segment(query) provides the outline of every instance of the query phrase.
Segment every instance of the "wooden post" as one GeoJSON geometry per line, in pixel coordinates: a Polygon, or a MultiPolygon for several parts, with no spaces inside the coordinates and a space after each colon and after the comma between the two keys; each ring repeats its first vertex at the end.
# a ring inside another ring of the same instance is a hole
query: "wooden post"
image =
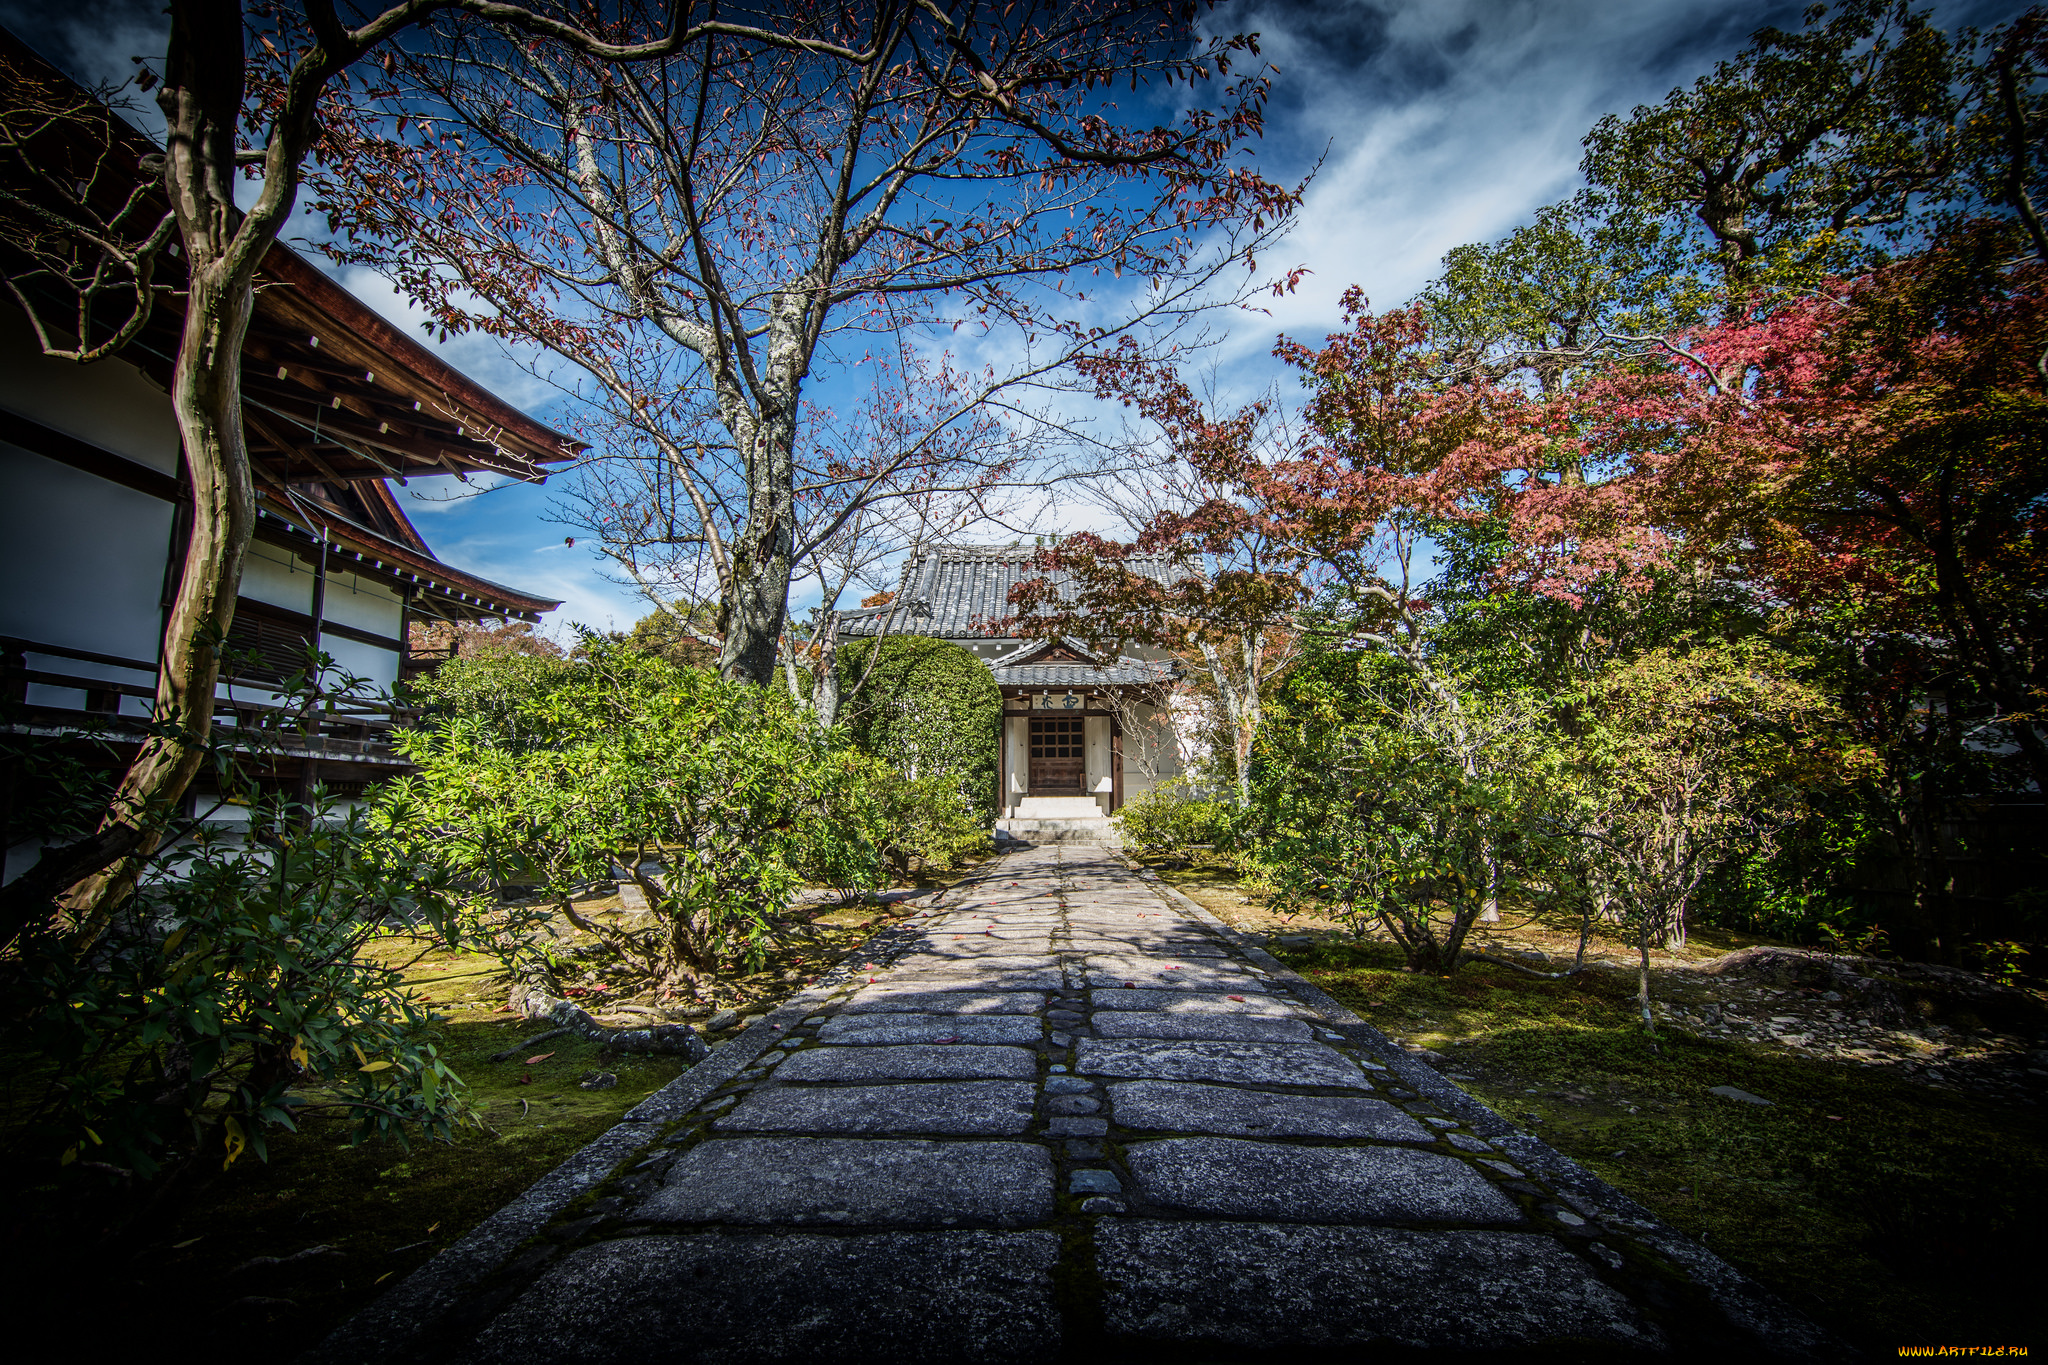
{"type": "Polygon", "coordinates": [[[998,727],[998,764],[997,819],[1006,818],[1008,803],[1007,770],[1007,733],[1009,717],[1007,706],[1008,698],[1003,698],[998,727]]]}

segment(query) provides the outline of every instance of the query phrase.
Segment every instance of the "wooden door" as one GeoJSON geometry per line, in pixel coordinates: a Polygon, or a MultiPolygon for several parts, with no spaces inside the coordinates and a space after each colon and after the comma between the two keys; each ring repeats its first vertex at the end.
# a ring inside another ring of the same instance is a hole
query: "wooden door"
{"type": "Polygon", "coordinates": [[[1082,795],[1084,784],[1084,722],[1081,716],[1034,718],[1030,720],[1029,790],[1033,794],[1082,795]]]}

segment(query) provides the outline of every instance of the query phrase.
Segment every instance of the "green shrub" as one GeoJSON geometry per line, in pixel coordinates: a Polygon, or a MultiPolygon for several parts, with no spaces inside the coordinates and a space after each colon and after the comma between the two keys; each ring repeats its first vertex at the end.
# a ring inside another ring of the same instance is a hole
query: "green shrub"
{"type": "Polygon", "coordinates": [[[659,925],[631,945],[666,990],[688,985],[741,945],[755,943],[805,880],[852,890],[880,885],[883,796],[894,776],[839,733],[818,728],[783,691],[722,680],[708,670],[680,667],[613,642],[590,640],[584,658],[530,692],[463,685],[484,702],[473,711],[456,708],[404,742],[404,753],[421,771],[393,788],[442,833],[442,844],[479,882],[536,881],[551,900],[565,905],[578,887],[658,862],[662,877],[640,879],[659,925]]]}
{"type": "Polygon", "coordinates": [[[836,663],[844,701],[838,723],[862,751],[882,759],[910,780],[947,774],[976,818],[986,824],[994,819],[1002,706],[1001,694],[988,667],[957,645],[925,637],[893,636],[881,641],[879,659],[873,641],[857,640],[840,647],[836,663]]]}
{"type": "Polygon", "coordinates": [[[904,780],[889,772],[879,799],[885,833],[882,851],[899,877],[915,870],[944,871],[958,867],[963,860],[994,851],[990,828],[968,805],[950,774],[904,780]]]}
{"type": "Polygon", "coordinates": [[[1141,855],[1185,860],[1196,847],[1228,848],[1231,832],[1230,810],[1220,801],[1197,795],[1180,778],[1161,784],[1129,801],[1113,818],[1128,848],[1141,855]]]}
{"type": "Polygon", "coordinates": [[[4,990],[17,1004],[15,1035],[37,1062],[24,1070],[10,1104],[10,1144],[18,1155],[143,1176],[217,1159],[229,1165],[246,1151],[264,1158],[266,1131],[297,1126],[295,1115],[309,1108],[343,1109],[356,1120],[352,1138],[447,1135],[465,1113],[462,1082],[440,1061],[431,1017],[394,970],[363,960],[357,952],[390,917],[429,924],[450,943],[463,941],[468,920],[431,855],[398,808],[358,809],[340,817],[324,802],[310,809],[273,798],[252,806],[250,830],[279,832],[258,840],[214,829],[179,847],[175,867],[153,867],[92,950],[79,956],[54,926],[33,933],[4,967],[4,990]]]}

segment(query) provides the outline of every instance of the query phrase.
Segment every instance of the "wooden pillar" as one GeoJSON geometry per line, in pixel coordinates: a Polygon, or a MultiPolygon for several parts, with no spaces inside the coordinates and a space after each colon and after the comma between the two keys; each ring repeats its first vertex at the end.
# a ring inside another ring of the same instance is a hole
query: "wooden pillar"
{"type": "Polygon", "coordinates": [[[1009,717],[1006,698],[1002,698],[1003,704],[998,723],[998,748],[997,819],[1005,818],[1008,806],[1007,764],[1008,750],[1007,740],[1009,717]]]}

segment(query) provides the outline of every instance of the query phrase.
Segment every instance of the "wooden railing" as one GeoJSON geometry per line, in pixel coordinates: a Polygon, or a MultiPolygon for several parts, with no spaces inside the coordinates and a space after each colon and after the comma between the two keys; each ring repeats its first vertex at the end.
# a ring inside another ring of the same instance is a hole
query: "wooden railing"
{"type": "MultiPolygon", "coordinates": [[[[155,674],[154,664],[0,635],[0,724],[68,730],[89,726],[116,739],[124,728],[138,734],[155,697],[155,686],[87,677],[54,667],[29,668],[28,654],[155,674]],[[32,684],[82,693],[82,704],[28,698],[32,684]],[[123,711],[123,698],[141,703],[123,711]]],[[[214,709],[215,725],[266,731],[265,746],[285,752],[393,761],[393,731],[414,723],[422,713],[416,708],[346,696],[322,698],[309,708],[234,696],[238,681],[224,678],[214,709]]],[[[239,682],[240,688],[270,692],[272,685],[262,679],[239,682]]]]}

